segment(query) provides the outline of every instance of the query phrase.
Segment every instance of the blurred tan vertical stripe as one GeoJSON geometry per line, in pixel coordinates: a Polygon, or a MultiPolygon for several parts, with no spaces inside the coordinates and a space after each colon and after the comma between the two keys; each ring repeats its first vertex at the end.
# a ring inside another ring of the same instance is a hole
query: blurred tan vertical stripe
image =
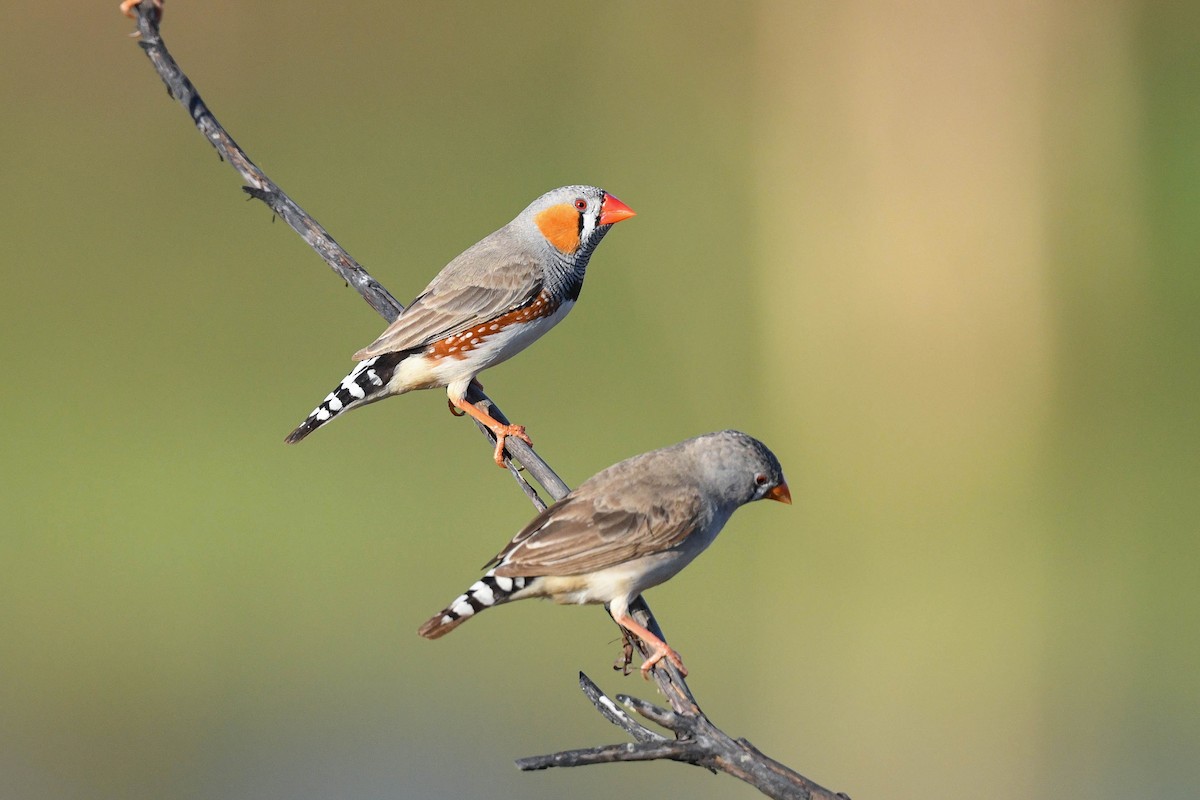
{"type": "Polygon", "coordinates": [[[1045,409],[1050,351],[1046,290],[1044,72],[1048,60],[1047,11],[1035,3],[997,8],[947,2],[885,5],[827,4],[815,11],[790,3],[767,3],[762,6],[760,64],[759,245],[766,270],[769,362],[786,366],[778,376],[779,387],[813,415],[841,417],[838,427],[882,438],[877,444],[911,446],[910,435],[932,447],[948,446],[959,456],[943,464],[955,471],[979,454],[959,437],[984,437],[983,446],[1033,434],[1045,409]],[[985,415],[990,421],[984,430],[974,428],[985,415]]]}
{"type": "MultiPolygon", "coordinates": [[[[772,386],[795,413],[777,420],[801,446],[799,495],[811,505],[789,569],[830,605],[796,609],[805,632],[839,655],[828,667],[804,660],[804,674],[838,685],[828,711],[857,733],[838,742],[843,752],[874,753],[889,775],[876,785],[856,787],[863,793],[913,797],[925,759],[906,749],[909,726],[923,731],[924,747],[956,749],[960,764],[938,778],[948,787],[993,784],[1024,792],[1033,787],[1018,769],[1035,762],[1039,716],[1029,697],[1042,656],[1038,606],[1042,600],[1033,476],[1053,388],[1048,272],[1045,82],[1052,40],[1050,14],[1038,4],[801,4],[762,3],[758,73],[757,218],[766,363],[776,365],[772,386]],[[994,721],[994,727],[965,744],[953,733],[979,714],[994,721]],[[843,579],[859,587],[850,598],[838,591],[843,579]]],[[[872,767],[849,762],[847,772],[872,767]]]]}

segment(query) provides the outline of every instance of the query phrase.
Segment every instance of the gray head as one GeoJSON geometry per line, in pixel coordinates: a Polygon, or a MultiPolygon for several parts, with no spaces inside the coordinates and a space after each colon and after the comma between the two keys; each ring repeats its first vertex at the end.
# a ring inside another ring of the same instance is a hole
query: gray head
{"type": "Polygon", "coordinates": [[[717,497],[735,507],[757,500],[770,499],[790,504],[791,496],[778,459],[763,443],[744,433],[734,430],[726,430],[695,437],[679,445],[690,451],[695,459],[703,484],[717,497]]]}
{"type": "Polygon", "coordinates": [[[511,224],[523,234],[541,238],[561,255],[573,260],[583,259],[584,263],[612,225],[636,214],[619,200],[598,187],[582,185],[573,185],[551,190],[532,202],[511,224]]]}

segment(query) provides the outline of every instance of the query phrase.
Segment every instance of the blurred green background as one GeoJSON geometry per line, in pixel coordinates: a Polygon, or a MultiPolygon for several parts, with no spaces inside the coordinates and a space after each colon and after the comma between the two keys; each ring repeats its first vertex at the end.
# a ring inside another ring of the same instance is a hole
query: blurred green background
{"type": "MultiPolygon", "coordinates": [[[[783,460],[796,505],[743,509],[709,553],[649,599],[694,674],[692,685],[715,722],[825,785],[855,797],[1194,797],[1200,778],[1200,458],[1200,5],[1142,3],[857,4],[821,3],[391,4],[169,2],[165,39],[213,109],[251,156],[404,302],[443,264],[551,186],[597,182],[639,211],[597,251],[582,302],[566,323],[520,358],[484,375],[486,386],[570,484],[621,458],[710,430],[735,426],[765,439],[783,460]]],[[[414,634],[533,513],[469,423],[449,416],[441,392],[423,392],[353,413],[294,449],[282,442],[384,324],[261,204],[244,202],[236,178],[169,99],[112,3],[4,5],[0,79],[4,237],[0,504],[0,796],[7,798],[612,798],[617,791],[713,798],[755,796],[730,778],[664,762],[520,775],[514,757],[621,740],[576,691],[579,668],[607,689],[655,697],[650,685],[609,672],[617,633],[601,609],[517,603],[432,644],[414,634]]]]}

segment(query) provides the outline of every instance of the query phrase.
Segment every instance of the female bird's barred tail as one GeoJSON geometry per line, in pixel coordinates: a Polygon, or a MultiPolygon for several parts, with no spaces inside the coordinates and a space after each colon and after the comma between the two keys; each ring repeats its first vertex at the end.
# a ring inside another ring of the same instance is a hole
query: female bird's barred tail
{"type": "Polygon", "coordinates": [[[494,568],[488,572],[446,608],[423,624],[418,631],[421,636],[430,639],[436,639],[448,633],[481,610],[512,600],[515,594],[527,586],[528,578],[496,576],[494,568]]]}
{"type": "Polygon", "coordinates": [[[389,353],[362,361],[336,387],[285,440],[289,444],[299,442],[315,430],[345,411],[387,397],[387,385],[405,354],[389,353]]]}

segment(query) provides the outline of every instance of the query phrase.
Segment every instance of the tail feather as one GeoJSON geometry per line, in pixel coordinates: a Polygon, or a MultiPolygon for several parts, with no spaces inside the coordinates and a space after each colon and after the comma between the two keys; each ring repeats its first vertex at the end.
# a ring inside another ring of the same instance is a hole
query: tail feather
{"type": "Polygon", "coordinates": [[[448,633],[477,613],[487,608],[510,601],[528,585],[528,579],[521,577],[509,577],[495,576],[495,570],[490,570],[447,607],[424,623],[418,630],[420,636],[430,639],[436,639],[448,633]]]}
{"type": "Polygon", "coordinates": [[[387,386],[404,355],[396,353],[390,353],[362,361],[324,399],[297,428],[286,437],[285,441],[290,444],[299,442],[315,430],[347,410],[382,399],[388,395],[387,386]]]}

